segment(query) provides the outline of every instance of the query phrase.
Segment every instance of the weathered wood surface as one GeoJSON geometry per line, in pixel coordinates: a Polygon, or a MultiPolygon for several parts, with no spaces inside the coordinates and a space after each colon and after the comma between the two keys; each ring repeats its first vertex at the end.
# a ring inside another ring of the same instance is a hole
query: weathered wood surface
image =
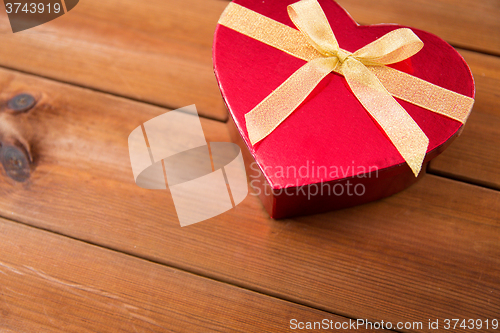
{"type": "Polygon", "coordinates": [[[476,96],[473,111],[467,123],[461,136],[440,156],[430,163],[431,172],[494,188],[500,190],[500,137],[499,133],[500,125],[500,57],[486,55],[464,50],[459,51],[468,63],[473,73],[476,86],[476,96]]]}
{"type": "MultiPolygon", "coordinates": [[[[256,197],[250,195],[240,206],[216,218],[183,229],[179,226],[169,191],[140,190],[133,182],[127,145],[128,134],[142,123],[173,108],[196,103],[202,115],[219,121],[227,118],[212,72],[210,52],[216,20],[228,2],[215,0],[115,1],[82,0],[69,14],[32,30],[12,35],[1,3],[0,13],[0,79],[0,138],[34,159],[29,178],[24,184],[11,179],[0,165],[0,215],[12,221],[0,220],[0,332],[98,331],[176,331],[286,331],[293,315],[307,320],[361,318],[372,320],[424,322],[449,318],[500,319],[500,109],[500,7],[496,1],[396,0],[338,0],[362,24],[394,22],[431,31],[457,47],[472,69],[476,83],[476,104],[462,135],[429,166],[430,174],[408,190],[381,201],[337,212],[280,221],[269,220],[256,197]],[[6,101],[22,91],[35,95],[38,104],[28,113],[14,114],[6,109],[6,101]]],[[[202,124],[208,141],[230,141],[225,122],[203,119],[202,124]]]]}
{"type": "MultiPolygon", "coordinates": [[[[269,220],[256,197],[251,196],[230,212],[191,227],[179,228],[169,191],[140,190],[133,182],[127,146],[127,136],[137,125],[167,110],[115,97],[0,69],[1,101],[19,91],[28,91],[41,98],[36,107],[18,124],[36,129],[37,136],[31,139],[32,151],[38,162],[29,180],[20,184],[6,177],[0,178],[0,214],[11,219],[88,242],[260,292],[349,317],[391,321],[424,321],[435,318],[493,318],[500,312],[500,219],[499,192],[430,175],[409,189],[388,199],[347,210],[283,221],[269,220]]],[[[203,125],[208,141],[228,141],[229,137],[224,124],[205,119],[203,125]]]]}
{"type": "Polygon", "coordinates": [[[295,319],[299,322],[326,322],[330,325],[340,325],[348,320],[338,316],[264,295],[122,254],[100,248],[61,236],[0,219],[0,332],[205,332],[214,331],[237,332],[289,332],[290,320],[295,319]]]}
{"type": "Polygon", "coordinates": [[[227,116],[213,72],[211,57],[211,47],[217,20],[227,3],[220,1],[176,0],[157,0],[151,1],[121,0],[104,1],[94,0],[82,0],[73,10],[56,20],[23,32],[12,34],[4,7],[0,3],[0,66],[6,67],[108,92],[133,99],[174,108],[195,104],[200,108],[200,113],[210,118],[225,120],[227,116]]]}

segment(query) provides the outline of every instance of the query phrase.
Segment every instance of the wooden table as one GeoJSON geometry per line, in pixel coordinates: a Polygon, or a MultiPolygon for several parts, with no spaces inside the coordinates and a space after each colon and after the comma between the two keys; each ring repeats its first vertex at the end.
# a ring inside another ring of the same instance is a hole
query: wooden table
{"type": "MultiPolygon", "coordinates": [[[[461,137],[430,165],[427,176],[408,190],[383,200],[358,207],[313,216],[277,221],[270,219],[255,196],[248,196],[242,204],[219,217],[181,229],[168,191],[145,191],[134,185],[127,148],[128,134],[142,123],[169,110],[196,103],[203,117],[202,124],[208,141],[230,141],[225,110],[212,72],[211,45],[216,22],[228,2],[220,0],[82,0],[70,13],[37,28],[12,34],[4,8],[0,5],[0,135],[24,138],[33,158],[28,181],[14,181],[2,167],[0,181],[0,332],[292,332],[293,323],[326,321],[332,325],[361,320],[392,322],[395,331],[430,331],[428,323],[438,321],[442,332],[446,319],[481,319],[484,331],[493,331],[492,319],[500,319],[500,6],[499,0],[413,0],[338,0],[362,24],[394,22],[434,32],[456,47],[470,65],[476,82],[477,96],[472,115],[461,137]],[[7,114],[7,101],[22,91],[34,95],[38,103],[27,113],[7,114]]],[[[457,326],[449,332],[473,332],[457,326]]]]}

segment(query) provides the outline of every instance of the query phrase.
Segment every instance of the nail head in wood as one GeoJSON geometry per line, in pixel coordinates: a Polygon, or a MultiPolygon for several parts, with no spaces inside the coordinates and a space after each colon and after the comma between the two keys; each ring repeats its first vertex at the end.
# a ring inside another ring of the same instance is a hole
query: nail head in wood
{"type": "Polygon", "coordinates": [[[28,156],[26,152],[22,149],[18,147],[11,145],[5,145],[0,148],[0,160],[2,164],[7,175],[14,180],[18,182],[23,182],[27,180],[30,176],[30,164],[28,156]]]}
{"type": "Polygon", "coordinates": [[[19,112],[26,112],[30,110],[36,104],[36,100],[33,96],[29,94],[24,93],[15,96],[11,99],[8,102],[8,107],[14,111],[19,112]]]}

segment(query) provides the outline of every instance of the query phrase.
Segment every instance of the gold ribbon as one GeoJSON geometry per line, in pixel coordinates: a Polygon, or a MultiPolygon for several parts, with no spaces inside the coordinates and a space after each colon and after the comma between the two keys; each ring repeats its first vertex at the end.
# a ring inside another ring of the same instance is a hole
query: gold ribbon
{"type": "Polygon", "coordinates": [[[245,116],[249,138],[252,145],[262,140],[284,121],[307,97],[323,78],[333,71],[344,76],[353,93],[367,111],[378,123],[410,167],[416,176],[419,174],[429,143],[428,138],[411,117],[392,96],[465,123],[472,108],[474,100],[469,97],[453,92],[384,65],[395,63],[406,59],[417,53],[423,46],[422,41],[409,29],[405,28],[393,30],[375,41],[352,53],[340,48],[326,17],[317,0],[303,0],[288,6],[288,14],[299,31],[289,27],[234,3],[230,3],[219,20],[220,24],[281,50],[289,54],[307,61],[306,63],[245,116]]]}

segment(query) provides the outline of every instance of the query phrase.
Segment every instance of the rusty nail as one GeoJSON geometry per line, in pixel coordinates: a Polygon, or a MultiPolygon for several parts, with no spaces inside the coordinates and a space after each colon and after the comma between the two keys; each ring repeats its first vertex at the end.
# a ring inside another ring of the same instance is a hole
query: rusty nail
{"type": "Polygon", "coordinates": [[[8,107],[13,110],[17,112],[25,112],[29,110],[36,104],[36,100],[33,96],[29,94],[24,93],[15,96],[11,99],[8,102],[8,107]]]}
{"type": "Polygon", "coordinates": [[[9,145],[5,145],[0,148],[0,159],[5,171],[9,177],[19,182],[24,182],[29,178],[30,174],[30,166],[29,159],[26,153],[21,149],[15,146],[9,145]]]}

